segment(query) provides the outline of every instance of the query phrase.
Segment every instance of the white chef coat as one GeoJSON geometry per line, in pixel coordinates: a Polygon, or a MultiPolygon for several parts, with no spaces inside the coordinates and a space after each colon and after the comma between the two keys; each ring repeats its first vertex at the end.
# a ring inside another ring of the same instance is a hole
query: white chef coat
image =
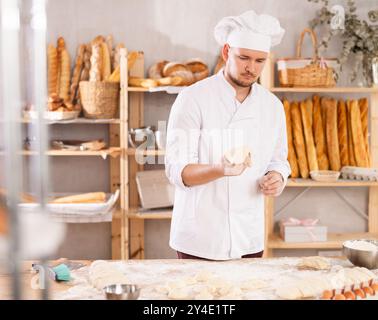
{"type": "Polygon", "coordinates": [[[285,114],[281,101],[269,91],[257,83],[253,84],[251,92],[241,104],[237,99],[234,88],[226,80],[221,69],[217,74],[194,84],[181,92],[172,107],[168,122],[165,164],[166,174],[171,183],[176,186],[170,236],[170,245],[174,250],[213,260],[225,260],[239,258],[243,255],[264,251],[264,197],[259,187],[259,180],[269,171],[274,170],[280,172],[286,182],[291,170],[287,158],[287,142],[285,114]],[[247,169],[239,176],[224,177],[202,185],[189,187],[184,185],[181,174],[187,164],[212,164],[221,163],[223,154],[228,150],[240,146],[248,146],[252,151],[252,167],[247,169]]]}

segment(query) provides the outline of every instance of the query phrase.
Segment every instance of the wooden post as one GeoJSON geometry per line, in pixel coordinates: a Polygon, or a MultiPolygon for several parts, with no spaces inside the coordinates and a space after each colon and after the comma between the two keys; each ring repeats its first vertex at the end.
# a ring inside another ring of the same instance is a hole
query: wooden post
{"type": "Polygon", "coordinates": [[[274,228],[274,198],[272,197],[265,197],[265,201],[264,199],[265,205],[264,213],[265,215],[265,242],[264,257],[272,257],[273,255],[273,251],[269,246],[269,239],[272,234],[273,236],[274,228]]]}
{"type": "MultiPolygon", "coordinates": [[[[371,120],[370,127],[370,135],[371,157],[371,166],[374,168],[378,168],[378,92],[373,92],[370,97],[370,116],[371,120]]],[[[369,187],[369,216],[368,231],[372,233],[378,233],[378,187],[369,187]]]]}
{"type": "MultiPolygon", "coordinates": [[[[135,259],[144,259],[144,219],[129,219],[130,237],[130,258],[135,259]]],[[[141,92],[130,92],[129,103],[130,103],[129,114],[129,128],[137,128],[144,125],[144,94],[141,92]]],[[[136,178],[136,172],[141,171],[144,169],[143,165],[138,164],[132,155],[129,162],[129,198],[130,208],[134,209],[139,207],[139,196],[137,191],[136,178]]],[[[144,77],[144,56],[143,52],[139,52],[138,58],[130,73],[131,76],[140,77],[144,77]]]]}

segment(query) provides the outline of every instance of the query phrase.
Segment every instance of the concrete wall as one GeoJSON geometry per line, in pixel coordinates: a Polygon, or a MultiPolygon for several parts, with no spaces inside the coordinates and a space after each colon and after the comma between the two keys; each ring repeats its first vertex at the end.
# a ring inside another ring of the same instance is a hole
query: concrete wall
{"type": "MultiPolygon", "coordinates": [[[[176,60],[183,60],[194,57],[200,57],[214,67],[219,49],[213,37],[213,28],[219,19],[225,16],[236,15],[250,9],[278,17],[287,33],[281,45],[275,49],[275,56],[293,56],[299,34],[312,18],[318,6],[303,0],[236,0],[230,1],[208,0],[106,0],[49,0],[48,5],[48,42],[55,42],[58,36],[64,36],[72,57],[78,44],[87,42],[99,34],[112,34],[116,42],[123,42],[129,50],[144,50],[146,68],[159,59],[176,60]]],[[[285,209],[276,219],[286,216],[309,217],[319,217],[323,223],[329,226],[330,231],[338,232],[362,231],[366,229],[366,221],[355,213],[329,188],[311,190],[302,198],[285,209]]],[[[73,158],[68,160],[52,159],[54,191],[88,191],[100,188],[108,190],[108,164],[100,159],[73,158]]],[[[59,255],[75,258],[110,258],[110,228],[109,224],[94,225],[72,225],[59,255]]],[[[169,221],[146,221],[146,258],[162,258],[175,257],[174,252],[168,247],[169,233],[169,221]]],[[[157,125],[157,121],[167,119],[175,96],[159,93],[145,95],[145,125],[157,125]]],[[[52,130],[52,136],[61,138],[106,137],[106,126],[75,126],[72,131],[65,126],[55,126],[52,130]]],[[[336,189],[357,207],[366,213],[367,207],[367,189],[336,189]]],[[[287,189],[277,201],[276,208],[280,209],[303,189],[287,189]]],[[[364,17],[369,8],[373,7],[374,1],[358,0],[358,10],[364,17]]],[[[303,53],[307,56],[312,54],[308,38],[303,53]]],[[[279,255],[298,254],[301,252],[279,251],[279,255]]],[[[333,46],[327,56],[333,57],[335,53],[333,46]]],[[[287,95],[290,100],[297,95],[287,95]]],[[[341,84],[346,83],[344,74],[341,84]]]]}

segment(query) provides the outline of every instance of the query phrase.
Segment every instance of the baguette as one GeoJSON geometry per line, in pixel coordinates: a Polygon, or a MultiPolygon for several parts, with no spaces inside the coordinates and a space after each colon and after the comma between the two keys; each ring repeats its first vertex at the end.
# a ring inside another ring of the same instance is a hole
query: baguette
{"type": "Polygon", "coordinates": [[[368,162],[369,168],[371,164],[370,155],[370,151],[368,133],[368,100],[367,98],[363,98],[359,100],[359,104],[361,116],[361,121],[365,144],[365,148],[367,153],[368,162]]]}
{"type": "Polygon", "coordinates": [[[302,119],[303,128],[307,153],[307,156],[309,168],[310,171],[315,171],[319,170],[317,160],[316,151],[314,143],[313,133],[312,130],[311,121],[310,119],[312,114],[308,114],[307,110],[312,110],[312,106],[310,109],[307,105],[312,105],[312,99],[308,99],[305,101],[300,102],[301,115],[302,119]]]}
{"type": "Polygon", "coordinates": [[[360,109],[357,100],[352,100],[350,104],[350,108],[351,112],[350,116],[351,118],[351,127],[353,143],[355,158],[357,166],[362,167],[369,167],[368,161],[364,138],[361,119],[360,109]]]}
{"type": "MultiPolygon", "coordinates": [[[[108,47],[109,54],[110,56],[111,66],[113,66],[114,52],[113,44],[114,40],[113,42],[113,37],[112,35],[108,35],[106,38],[106,43],[108,47]]],[[[112,68],[111,72],[113,70],[112,68]]]]}
{"type": "Polygon", "coordinates": [[[102,71],[101,62],[102,64],[101,51],[102,51],[101,46],[97,44],[92,47],[92,54],[90,60],[91,64],[90,75],[89,81],[95,82],[100,81],[102,80],[101,75],[101,69],[102,71]]]}
{"type": "Polygon", "coordinates": [[[62,98],[65,102],[69,102],[70,100],[70,84],[71,76],[70,57],[67,49],[64,48],[61,52],[61,70],[60,74],[59,91],[59,97],[62,98]]]}
{"type": "Polygon", "coordinates": [[[340,161],[339,145],[338,141],[337,122],[337,101],[334,99],[323,99],[322,101],[326,109],[326,130],[327,146],[329,158],[330,166],[331,170],[340,171],[341,166],[340,161]]]}
{"type": "Polygon", "coordinates": [[[70,100],[73,105],[76,101],[76,98],[78,90],[79,83],[81,76],[82,71],[84,67],[84,63],[85,45],[80,45],[78,48],[76,60],[71,85],[71,96],[70,100]]]}
{"type": "Polygon", "coordinates": [[[58,68],[59,70],[58,61],[58,54],[57,50],[54,46],[50,44],[48,47],[48,95],[51,96],[52,94],[56,94],[58,93],[57,88],[58,68]]]}
{"type": "Polygon", "coordinates": [[[293,133],[295,150],[298,157],[298,164],[300,173],[302,178],[309,178],[309,173],[306,152],[305,143],[304,139],[302,126],[301,115],[299,106],[297,102],[293,102],[291,105],[291,114],[293,133]]]}
{"type": "Polygon", "coordinates": [[[329,163],[327,155],[327,151],[325,131],[323,128],[324,121],[322,119],[320,102],[320,98],[316,94],[313,98],[313,126],[314,138],[317,156],[318,164],[320,170],[329,170],[329,163]]]}
{"type": "Polygon", "coordinates": [[[106,201],[106,194],[103,192],[91,192],[93,193],[88,193],[62,197],[52,200],[51,203],[59,204],[78,203],[102,203],[106,201]]]}
{"type": "Polygon", "coordinates": [[[63,37],[59,37],[57,41],[57,64],[58,68],[57,77],[57,81],[56,94],[60,95],[61,79],[61,73],[62,57],[62,53],[65,48],[65,41],[63,37]]]}
{"type": "Polygon", "coordinates": [[[127,60],[128,58],[128,70],[130,70],[135,64],[138,58],[139,54],[137,51],[130,51],[132,52],[128,53],[127,60]]]}
{"type": "Polygon", "coordinates": [[[106,42],[102,42],[101,45],[101,55],[102,59],[101,64],[101,79],[104,80],[109,78],[111,74],[111,61],[110,54],[107,43],[106,42]]]}
{"type": "Polygon", "coordinates": [[[286,119],[287,140],[288,142],[288,159],[291,169],[291,177],[293,178],[297,178],[299,177],[299,173],[298,164],[297,160],[293,143],[293,136],[291,123],[290,104],[288,100],[284,98],[283,103],[286,119]]]}
{"type": "Polygon", "coordinates": [[[348,147],[349,161],[349,165],[352,166],[357,166],[357,165],[354,153],[353,140],[352,136],[351,119],[351,104],[349,100],[346,101],[347,111],[347,116],[348,136],[348,147]]]}
{"type": "Polygon", "coordinates": [[[340,155],[340,159],[341,167],[349,165],[349,161],[348,140],[347,115],[347,113],[346,106],[344,100],[339,100],[338,107],[337,106],[338,114],[338,135],[339,143],[340,155]]]}

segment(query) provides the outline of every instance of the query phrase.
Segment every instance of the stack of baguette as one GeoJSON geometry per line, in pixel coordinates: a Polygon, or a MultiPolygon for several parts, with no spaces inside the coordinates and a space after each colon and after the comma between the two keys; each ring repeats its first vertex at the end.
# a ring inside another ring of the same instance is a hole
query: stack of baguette
{"type": "Polygon", "coordinates": [[[286,116],[286,122],[288,142],[288,160],[292,169],[291,177],[295,178],[299,177],[308,178],[311,171],[320,170],[328,170],[339,171],[344,166],[370,167],[370,163],[368,133],[368,101],[365,97],[359,100],[337,100],[333,98],[315,96],[299,102],[296,101],[290,102],[286,99],[282,100],[286,116]]]}
{"type": "Polygon", "coordinates": [[[148,74],[149,78],[129,78],[129,84],[131,86],[143,87],[147,88],[161,86],[188,86],[209,76],[209,67],[200,59],[191,59],[185,62],[170,62],[165,60],[157,62],[149,68],[148,74]]]}
{"type": "MultiPolygon", "coordinates": [[[[51,111],[64,111],[81,110],[79,91],[79,81],[101,81],[120,82],[120,70],[119,66],[120,58],[120,50],[126,47],[121,43],[113,48],[113,37],[110,35],[106,37],[99,35],[92,40],[89,44],[81,44],[78,46],[71,78],[71,61],[69,53],[66,47],[66,43],[63,37],[59,37],[57,43],[57,48],[53,44],[48,45],[47,53],[48,73],[48,96],[49,94],[48,109],[51,111]]],[[[138,58],[138,52],[130,52],[128,56],[128,65],[130,69],[138,58]]]]}

